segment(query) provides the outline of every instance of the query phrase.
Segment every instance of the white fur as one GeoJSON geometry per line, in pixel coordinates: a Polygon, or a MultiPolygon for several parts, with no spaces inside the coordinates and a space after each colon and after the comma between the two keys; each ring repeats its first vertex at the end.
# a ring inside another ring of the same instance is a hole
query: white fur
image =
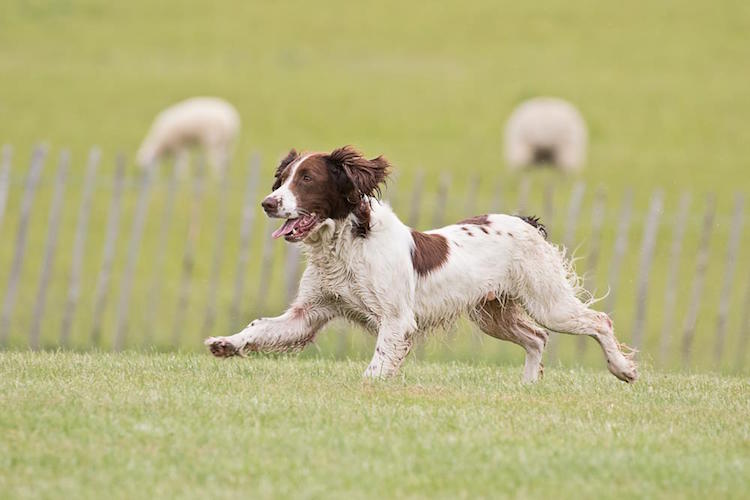
{"type": "Polygon", "coordinates": [[[400,221],[387,204],[371,199],[371,230],[364,238],[352,233],[353,215],[343,221],[326,220],[302,242],[309,261],[301,281],[298,294],[290,309],[282,317],[258,319],[236,335],[207,339],[206,343],[217,357],[256,351],[285,351],[305,346],[326,322],[335,317],[345,317],[377,335],[376,349],[365,376],[380,377],[395,374],[417,338],[435,327],[448,325],[462,314],[468,314],[486,334],[522,345],[527,353],[524,380],[533,381],[541,374],[542,351],[547,339],[547,329],[559,332],[592,336],[601,344],[610,370],[619,378],[632,382],[637,376],[635,364],[621,352],[608,316],[590,309],[579,298],[578,281],[559,249],[546,241],[536,228],[517,217],[497,214],[489,215],[487,225],[451,225],[428,233],[444,235],[449,245],[449,254],[444,264],[424,276],[418,275],[411,261],[415,244],[410,229],[400,221]]]}
{"type": "Polygon", "coordinates": [[[240,121],[238,111],[229,103],[216,97],[195,97],[178,103],[166,109],[157,115],[138,151],[136,161],[143,168],[149,167],[168,154],[178,156],[184,155],[191,146],[195,145],[204,149],[209,163],[216,170],[225,168],[230,156],[232,147],[239,133],[240,121]]]}
{"type": "Polygon", "coordinates": [[[558,98],[538,97],[524,102],[517,107],[509,118],[505,128],[505,155],[509,168],[516,170],[534,163],[535,151],[545,149],[554,155],[553,164],[565,171],[576,171],[581,169],[586,159],[587,140],[587,131],[585,122],[578,110],[568,102],[558,98]]]}

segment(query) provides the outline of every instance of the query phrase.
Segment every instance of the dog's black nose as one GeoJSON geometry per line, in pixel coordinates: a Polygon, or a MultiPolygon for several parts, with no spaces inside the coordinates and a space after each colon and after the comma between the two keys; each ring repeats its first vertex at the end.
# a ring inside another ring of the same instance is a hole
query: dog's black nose
{"type": "Polygon", "coordinates": [[[268,196],[264,199],[261,204],[265,212],[268,213],[275,212],[279,206],[279,202],[277,198],[268,196]]]}

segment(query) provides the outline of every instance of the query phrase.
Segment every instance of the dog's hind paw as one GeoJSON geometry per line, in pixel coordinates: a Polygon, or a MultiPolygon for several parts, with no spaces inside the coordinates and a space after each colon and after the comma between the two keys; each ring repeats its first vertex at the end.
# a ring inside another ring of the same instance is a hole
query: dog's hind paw
{"type": "Polygon", "coordinates": [[[217,357],[230,357],[239,354],[239,349],[226,337],[209,337],[204,341],[204,345],[208,346],[212,354],[217,357]]]}
{"type": "Polygon", "coordinates": [[[627,383],[633,383],[638,379],[639,375],[636,363],[628,358],[627,363],[623,363],[623,366],[615,366],[611,364],[608,364],[608,367],[611,373],[621,380],[627,383]]]}

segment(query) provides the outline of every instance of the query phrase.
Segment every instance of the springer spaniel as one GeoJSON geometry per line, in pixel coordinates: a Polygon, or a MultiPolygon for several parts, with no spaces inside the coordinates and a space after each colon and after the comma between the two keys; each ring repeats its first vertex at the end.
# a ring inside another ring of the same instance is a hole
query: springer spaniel
{"type": "Polygon", "coordinates": [[[292,307],[278,317],[256,319],[235,336],[206,338],[205,343],[217,358],[256,352],[276,352],[298,350],[312,342],[317,332],[334,317],[345,317],[377,336],[375,352],[364,376],[377,378],[395,375],[416,340],[433,328],[446,326],[465,313],[488,335],[520,345],[526,352],[523,381],[535,381],[543,372],[542,357],[549,331],[593,337],[601,346],[610,372],[623,381],[634,382],[639,374],[630,352],[623,352],[614,334],[612,321],[605,313],[594,311],[578,298],[582,290],[573,269],[559,248],[546,241],[546,232],[537,219],[498,214],[477,216],[437,230],[419,232],[404,225],[387,204],[379,201],[380,189],[391,168],[383,156],[368,160],[351,147],[344,147],[327,154],[290,152],[277,168],[272,192],[261,204],[268,216],[286,220],[272,235],[302,245],[309,260],[292,307]]]}

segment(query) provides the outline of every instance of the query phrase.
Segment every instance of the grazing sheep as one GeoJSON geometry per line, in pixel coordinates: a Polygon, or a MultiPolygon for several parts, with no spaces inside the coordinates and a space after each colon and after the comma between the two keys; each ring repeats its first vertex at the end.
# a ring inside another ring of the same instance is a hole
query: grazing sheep
{"type": "Polygon", "coordinates": [[[143,141],[137,153],[137,161],[140,166],[146,168],[169,154],[179,157],[184,156],[191,146],[198,146],[204,149],[209,164],[218,172],[226,166],[235,140],[239,132],[240,120],[238,112],[230,103],[216,97],[195,97],[180,102],[166,109],[157,115],[146,137],[143,141]]]}
{"type": "Polygon", "coordinates": [[[561,99],[546,97],[539,97],[524,102],[517,107],[508,120],[505,130],[505,154],[507,163],[511,169],[516,170],[527,166],[549,164],[567,172],[577,171],[582,167],[586,157],[587,139],[587,128],[582,116],[573,105],[561,99]]]}

